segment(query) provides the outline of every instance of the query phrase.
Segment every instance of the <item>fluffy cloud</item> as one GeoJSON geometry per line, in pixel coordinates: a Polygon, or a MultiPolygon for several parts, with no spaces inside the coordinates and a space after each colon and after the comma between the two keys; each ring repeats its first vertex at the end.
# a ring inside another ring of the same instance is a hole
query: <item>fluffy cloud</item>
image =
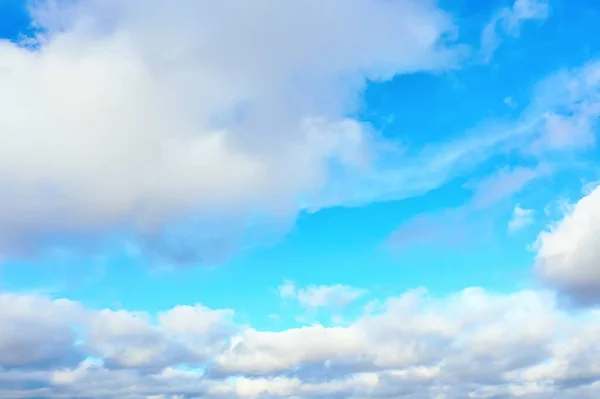
{"type": "Polygon", "coordinates": [[[180,306],[158,315],[158,323],[152,324],[149,314],[105,310],[95,313],[86,327],[85,339],[90,352],[104,359],[105,364],[121,368],[154,369],[161,369],[169,365],[180,364],[198,365],[217,352],[231,333],[232,326],[229,320],[233,313],[227,310],[215,311],[197,305],[193,307],[180,306]]]}
{"type": "Polygon", "coordinates": [[[85,309],[73,302],[33,296],[2,295],[0,311],[3,326],[13,326],[19,334],[0,334],[0,348],[15,348],[12,355],[0,349],[0,397],[15,397],[173,398],[192,397],[215,398],[315,398],[406,397],[412,399],[439,397],[454,399],[467,397],[482,398],[523,396],[545,399],[558,396],[568,398],[591,398],[600,393],[597,338],[600,331],[600,314],[592,310],[574,317],[560,309],[551,293],[526,291],[498,295],[478,288],[471,288],[445,297],[432,297],[424,290],[416,290],[386,300],[381,311],[362,315],[346,327],[328,327],[313,325],[278,331],[259,330],[249,326],[232,326],[232,311],[180,306],[153,317],[148,313],[85,309]],[[81,351],[77,361],[72,361],[72,349],[76,345],[81,351]],[[61,345],[56,345],[57,331],[64,331],[61,345]],[[19,351],[19,342],[27,344],[29,351],[19,351]],[[35,328],[21,320],[37,320],[35,328]]]}
{"type": "MultiPolygon", "coordinates": [[[[328,183],[331,165],[350,174],[369,167],[377,157],[379,140],[365,125],[347,118],[366,79],[387,79],[397,74],[447,67],[456,55],[439,40],[454,29],[451,20],[430,1],[333,0],[324,5],[319,1],[261,1],[248,4],[235,0],[222,2],[196,1],[47,1],[37,2],[32,14],[40,36],[17,44],[0,40],[0,109],[3,116],[0,128],[0,181],[5,193],[0,201],[0,243],[4,250],[28,250],[43,238],[55,239],[70,234],[100,234],[109,229],[133,229],[155,239],[151,246],[181,257],[202,258],[202,254],[195,254],[157,233],[164,225],[192,216],[201,220],[209,214],[226,218],[232,229],[241,228],[251,215],[264,214],[277,218],[294,213],[328,183]]],[[[227,231],[218,236],[193,238],[228,247],[227,231]]]]}
{"type": "Polygon", "coordinates": [[[541,278],[576,302],[587,304],[600,301],[600,189],[598,187],[580,200],[565,214],[564,218],[539,235],[536,243],[537,249],[537,271],[541,278]]]}

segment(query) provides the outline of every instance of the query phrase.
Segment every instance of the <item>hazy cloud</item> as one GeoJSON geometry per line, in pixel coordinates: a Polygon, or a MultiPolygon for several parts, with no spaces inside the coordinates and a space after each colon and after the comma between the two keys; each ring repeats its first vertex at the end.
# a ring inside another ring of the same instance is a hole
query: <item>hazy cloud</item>
{"type": "Polygon", "coordinates": [[[507,7],[503,8],[496,13],[485,27],[481,36],[481,56],[485,62],[490,61],[494,53],[505,37],[517,37],[520,33],[521,27],[525,22],[535,20],[544,20],[548,17],[549,11],[549,6],[547,0],[515,0],[511,7],[507,7]]]}

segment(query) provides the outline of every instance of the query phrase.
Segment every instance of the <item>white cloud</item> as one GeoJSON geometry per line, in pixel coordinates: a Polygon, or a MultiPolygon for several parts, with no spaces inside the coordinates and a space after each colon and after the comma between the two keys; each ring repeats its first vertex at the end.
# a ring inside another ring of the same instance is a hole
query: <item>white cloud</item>
{"type": "Polygon", "coordinates": [[[486,62],[490,60],[504,37],[517,37],[520,33],[521,27],[525,22],[535,20],[544,20],[548,17],[549,9],[547,0],[515,0],[511,7],[506,7],[497,12],[483,30],[481,38],[481,55],[486,62]]]}
{"type": "Polygon", "coordinates": [[[520,230],[534,223],[535,219],[535,210],[531,209],[527,209],[521,208],[518,203],[513,210],[513,214],[508,224],[508,229],[512,232],[520,230]]]}
{"type": "Polygon", "coordinates": [[[302,305],[311,308],[321,308],[325,307],[338,308],[344,308],[362,296],[366,294],[366,290],[345,285],[340,284],[330,285],[312,285],[302,288],[297,288],[293,282],[289,281],[285,281],[279,288],[279,293],[282,299],[293,299],[298,301],[302,305]]]}
{"type": "Polygon", "coordinates": [[[549,227],[549,229],[540,233],[536,242],[537,252],[537,264],[536,269],[540,277],[552,286],[558,289],[576,302],[585,304],[600,301],[600,188],[595,188],[592,192],[582,198],[565,214],[563,219],[549,227]]]}
{"type": "Polygon", "coordinates": [[[315,195],[329,182],[331,164],[339,165],[350,175],[369,166],[377,156],[378,139],[363,124],[347,118],[366,79],[387,79],[396,74],[446,67],[454,62],[455,53],[439,41],[442,36],[453,29],[451,20],[430,1],[405,0],[390,2],[372,0],[332,1],[260,1],[249,4],[235,0],[216,3],[185,0],[174,3],[165,0],[137,1],[41,1],[32,11],[37,24],[45,31],[37,46],[22,46],[0,40],[0,107],[3,117],[0,126],[0,183],[5,189],[0,204],[0,242],[5,250],[26,249],[48,235],[96,233],[123,226],[150,233],[183,216],[203,217],[209,214],[236,221],[235,226],[251,214],[293,215],[299,203],[315,195]]]}
{"type": "Polygon", "coordinates": [[[199,306],[180,306],[153,317],[144,312],[117,311],[85,309],[73,302],[36,296],[0,295],[0,319],[3,327],[0,336],[0,397],[45,397],[144,398],[148,397],[258,398],[266,396],[275,398],[400,397],[417,399],[445,394],[447,398],[510,396],[539,394],[539,399],[593,397],[600,394],[597,337],[600,332],[600,314],[592,309],[573,316],[560,309],[551,293],[525,291],[508,294],[495,294],[476,287],[444,297],[432,297],[421,289],[387,299],[379,312],[359,317],[346,327],[307,326],[279,331],[262,331],[249,326],[231,327],[231,311],[215,311],[199,306]],[[75,346],[81,351],[76,359],[71,356],[75,346]]]}
{"type": "Polygon", "coordinates": [[[158,315],[158,324],[153,324],[149,315],[143,312],[135,312],[103,310],[94,314],[86,328],[86,342],[92,353],[104,359],[105,363],[119,367],[160,369],[173,364],[200,364],[218,351],[233,331],[233,326],[229,320],[233,313],[228,310],[213,311],[197,304],[193,307],[187,306],[179,306],[158,315]]]}

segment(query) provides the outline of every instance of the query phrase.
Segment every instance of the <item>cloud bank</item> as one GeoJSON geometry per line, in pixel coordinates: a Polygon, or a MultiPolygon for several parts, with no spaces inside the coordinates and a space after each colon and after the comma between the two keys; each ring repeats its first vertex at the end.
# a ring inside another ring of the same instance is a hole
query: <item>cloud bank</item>
{"type": "Polygon", "coordinates": [[[554,295],[545,292],[525,291],[508,294],[497,294],[478,288],[470,288],[444,297],[433,297],[424,290],[410,291],[383,301],[380,310],[365,313],[346,326],[307,325],[276,331],[255,329],[250,325],[236,325],[234,310],[212,310],[200,305],[176,307],[156,315],[124,310],[94,310],[68,300],[53,300],[40,296],[1,294],[0,319],[4,327],[0,336],[0,397],[185,398],[304,398],[333,397],[356,398],[495,398],[500,397],[563,398],[592,398],[600,392],[597,337],[600,332],[600,313],[591,310],[574,317],[557,307],[554,295]]]}

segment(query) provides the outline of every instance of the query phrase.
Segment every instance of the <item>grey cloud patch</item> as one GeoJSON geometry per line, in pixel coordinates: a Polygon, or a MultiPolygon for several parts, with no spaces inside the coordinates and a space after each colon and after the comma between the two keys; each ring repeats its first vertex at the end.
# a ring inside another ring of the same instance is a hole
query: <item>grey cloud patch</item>
{"type": "Polygon", "coordinates": [[[84,350],[75,341],[76,335],[69,326],[70,322],[80,321],[83,316],[83,310],[78,304],[66,300],[52,301],[44,297],[4,294],[0,294],[0,366],[6,369],[23,368],[46,369],[51,368],[68,367],[76,365],[85,358],[84,350]]]}
{"type": "Polygon", "coordinates": [[[194,307],[177,307],[158,315],[158,324],[152,324],[149,314],[104,310],[96,314],[85,328],[86,343],[91,352],[105,360],[105,364],[121,368],[130,368],[154,370],[177,364],[201,365],[221,350],[234,330],[232,322],[228,320],[232,314],[230,311],[214,311],[198,305],[194,307]]]}

